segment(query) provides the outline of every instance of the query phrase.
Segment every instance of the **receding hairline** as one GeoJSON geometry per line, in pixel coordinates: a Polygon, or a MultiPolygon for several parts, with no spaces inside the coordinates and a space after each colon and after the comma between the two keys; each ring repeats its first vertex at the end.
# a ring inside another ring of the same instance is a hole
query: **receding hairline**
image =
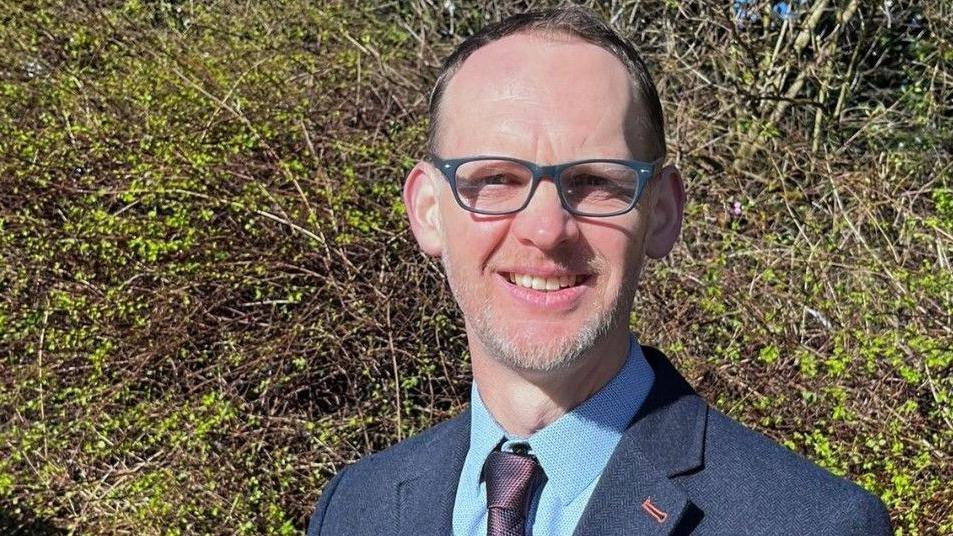
{"type": "MultiPolygon", "coordinates": [[[[562,25],[557,21],[550,21],[546,24],[528,25],[517,30],[480,43],[451,64],[446,66],[438,77],[430,96],[429,104],[431,125],[428,129],[427,146],[429,152],[435,153],[440,126],[440,114],[447,88],[455,76],[471,56],[483,48],[508,38],[522,35],[531,36],[558,42],[571,42],[576,41],[589,44],[603,50],[615,58],[622,66],[626,72],[635,108],[643,110],[651,116],[647,127],[653,135],[647,136],[652,146],[645,149],[654,155],[651,159],[664,158],[666,151],[664,132],[664,119],[661,114],[661,110],[653,110],[651,99],[658,100],[653,81],[640,57],[636,54],[636,59],[631,58],[625,50],[615,50],[612,45],[590,37],[569,26],[562,25]]],[[[462,47],[467,46],[464,41],[447,60],[457,55],[462,47]]],[[[612,32],[615,37],[622,41],[621,36],[612,32]]]]}
{"type": "MultiPolygon", "coordinates": [[[[560,28],[543,28],[527,27],[527,28],[514,32],[488,42],[470,52],[467,56],[453,65],[443,73],[440,79],[442,92],[440,101],[442,104],[442,98],[446,93],[447,88],[456,75],[471,58],[488,47],[495,45],[507,40],[522,36],[534,37],[559,43],[578,43],[591,45],[611,56],[623,67],[634,89],[638,90],[638,84],[632,78],[632,74],[628,65],[609,49],[568,30],[560,28]]],[[[438,88],[436,83],[430,97],[432,101],[438,88]]]]}

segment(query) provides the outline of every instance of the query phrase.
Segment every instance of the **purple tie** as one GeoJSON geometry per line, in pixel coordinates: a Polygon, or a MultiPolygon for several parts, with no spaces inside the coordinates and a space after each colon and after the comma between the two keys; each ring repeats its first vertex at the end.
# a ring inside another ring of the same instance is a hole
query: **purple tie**
{"type": "Polygon", "coordinates": [[[487,536],[525,536],[525,519],[534,488],[544,473],[534,457],[502,451],[494,451],[488,455],[483,471],[487,492],[487,505],[488,511],[487,536]]]}

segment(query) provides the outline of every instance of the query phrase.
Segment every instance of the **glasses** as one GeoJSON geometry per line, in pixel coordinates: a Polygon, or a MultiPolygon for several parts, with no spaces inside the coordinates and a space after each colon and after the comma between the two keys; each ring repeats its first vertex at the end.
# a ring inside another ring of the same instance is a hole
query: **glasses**
{"type": "Polygon", "coordinates": [[[644,162],[631,160],[597,159],[582,160],[547,166],[513,158],[494,156],[480,156],[445,160],[431,154],[431,160],[449,182],[459,206],[469,211],[486,215],[504,215],[518,212],[527,206],[540,181],[546,176],[554,182],[563,208],[573,215],[591,217],[605,217],[623,214],[635,207],[647,183],[654,177],[656,168],[662,161],[644,162]]]}

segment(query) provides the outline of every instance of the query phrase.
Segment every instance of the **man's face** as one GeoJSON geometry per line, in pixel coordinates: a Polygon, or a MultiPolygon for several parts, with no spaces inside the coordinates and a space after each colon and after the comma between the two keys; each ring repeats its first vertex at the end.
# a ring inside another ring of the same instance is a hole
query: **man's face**
{"type": "MultiPolygon", "coordinates": [[[[441,255],[452,291],[463,312],[472,351],[521,369],[544,371],[568,367],[610,339],[627,336],[628,316],[642,265],[646,230],[650,217],[643,208],[653,195],[648,188],[636,209],[620,216],[596,218],[574,216],[562,209],[553,181],[543,179],[525,210],[506,216],[481,216],[458,207],[446,181],[431,167],[427,173],[434,188],[433,220],[437,238],[429,253],[441,255]]],[[[468,58],[449,82],[441,105],[437,153],[442,159],[484,155],[507,156],[546,165],[591,158],[651,160],[658,155],[645,154],[648,116],[634,98],[626,69],[619,60],[601,48],[571,37],[516,34],[485,46],[468,58]]]]}

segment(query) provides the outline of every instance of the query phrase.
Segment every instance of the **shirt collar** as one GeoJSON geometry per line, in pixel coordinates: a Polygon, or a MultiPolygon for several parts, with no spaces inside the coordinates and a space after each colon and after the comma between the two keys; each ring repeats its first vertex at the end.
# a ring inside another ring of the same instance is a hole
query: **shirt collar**
{"type": "MultiPolygon", "coordinates": [[[[551,487],[564,504],[568,504],[594,481],[602,472],[624,432],[642,404],[654,380],[654,373],[645,358],[635,337],[631,335],[628,356],[623,367],[612,380],[590,398],[546,427],[538,431],[526,440],[547,476],[547,487],[551,487]]],[[[505,432],[490,414],[480,398],[475,382],[471,391],[471,419],[470,450],[475,459],[483,461],[503,439],[508,439],[505,432]]]]}
{"type": "MultiPolygon", "coordinates": [[[[469,450],[474,460],[478,460],[482,472],[482,463],[487,457],[500,443],[506,437],[506,433],[491,415],[483,403],[478,391],[475,381],[471,388],[471,414],[470,443],[469,450]]],[[[479,484],[479,474],[476,482],[479,484]]]]}

